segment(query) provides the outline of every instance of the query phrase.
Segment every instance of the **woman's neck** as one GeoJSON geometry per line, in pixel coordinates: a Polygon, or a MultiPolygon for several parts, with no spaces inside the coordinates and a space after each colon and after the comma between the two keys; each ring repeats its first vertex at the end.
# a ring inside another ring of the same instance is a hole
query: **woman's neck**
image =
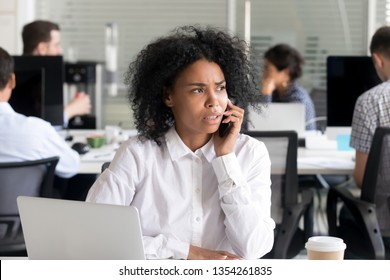
{"type": "Polygon", "coordinates": [[[179,136],[183,142],[190,150],[194,152],[198,149],[202,147],[208,143],[212,136],[212,134],[208,134],[188,135],[184,135],[177,131],[177,132],[179,136]]]}

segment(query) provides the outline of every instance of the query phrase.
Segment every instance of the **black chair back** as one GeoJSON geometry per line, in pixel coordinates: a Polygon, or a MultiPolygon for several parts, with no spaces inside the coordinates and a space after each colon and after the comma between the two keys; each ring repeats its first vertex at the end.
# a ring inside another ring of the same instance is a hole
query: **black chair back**
{"type": "Polygon", "coordinates": [[[272,203],[271,214],[277,225],[275,233],[275,240],[273,250],[264,258],[276,258],[281,259],[292,258],[299,254],[308,238],[313,234],[313,192],[310,190],[300,190],[298,186],[297,159],[298,139],[296,131],[247,131],[246,134],[257,139],[265,144],[269,153],[271,161],[271,177],[272,183],[271,187],[272,193],[272,203]],[[303,229],[300,228],[299,223],[303,217],[304,223],[303,229]]]}
{"type": "Polygon", "coordinates": [[[362,184],[361,193],[360,197],[355,197],[344,187],[336,187],[329,190],[327,201],[327,214],[329,229],[329,235],[342,237],[347,245],[346,254],[347,258],[378,259],[390,259],[390,248],[383,242],[383,238],[390,239],[390,127],[378,127],[375,131],[368,157],[362,184]],[[337,210],[339,201],[343,201],[342,215],[337,210]]]}
{"type": "Polygon", "coordinates": [[[52,197],[53,193],[53,181],[55,168],[59,160],[58,156],[49,158],[31,161],[15,162],[6,162],[0,163],[0,240],[0,255],[11,255],[15,252],[19,252],[25,250],[24,240],[16,200],[17,196],[29,196],[52,197]]]}

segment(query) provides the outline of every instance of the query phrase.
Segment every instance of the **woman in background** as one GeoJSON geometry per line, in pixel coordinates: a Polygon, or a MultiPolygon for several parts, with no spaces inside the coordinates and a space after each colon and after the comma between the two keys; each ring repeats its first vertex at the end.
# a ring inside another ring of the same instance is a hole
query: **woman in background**
{"type": "Polygon", "coordinates": [[[264,55],[261,93],[267,98],[269,102],[287,102],[303,103],[305,106],[305,118],[307,125],[305,130],[315,130],[316,126],[314,121],[315,115],[315,108],[312,99],[308,93],[297,81],[302,75],[302,67],[304,60],[297,50],[286,44],[278,44],[266,51],[264,55]]]}

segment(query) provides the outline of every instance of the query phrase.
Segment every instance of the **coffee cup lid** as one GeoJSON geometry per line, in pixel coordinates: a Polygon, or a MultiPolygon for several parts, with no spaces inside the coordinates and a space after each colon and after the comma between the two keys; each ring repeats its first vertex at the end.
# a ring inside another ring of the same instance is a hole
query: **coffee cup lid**
{"type": "Polygon", "coordinates": [[[335,237],[329,236],[314,236],[309,238],[305,245],[305,248],[309,250],[325,252],[332,252],[336,251],[345,250],[346,246],[346,245],[343,241],[343,239],[335,237]]]}

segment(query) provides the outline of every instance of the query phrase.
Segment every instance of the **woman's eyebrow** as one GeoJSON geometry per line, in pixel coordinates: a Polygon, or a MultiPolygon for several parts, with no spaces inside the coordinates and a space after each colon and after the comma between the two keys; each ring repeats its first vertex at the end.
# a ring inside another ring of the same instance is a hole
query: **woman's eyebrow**
{"type": "MultiPolygon", "coordinates": [[[[195,86],[204,87],[208,85],[208,84],[200,82],[192,82],[194,83],[189,83],[185,85],[188,86],[195,86]]],[[[217,86],[225,83],[225,80],[221,80],[223,81],[216,82],[215,85],[217,85],[217,86]]]]}
{"type": "Polygon", "coordinates": [[[225,83],[227,81],[223,80],[219,82],[214,83],[217,85],[220,85],[225,83]]]}
{"type": "Polygon", "coordinates": [[[202,87],[203,86],[208,86],[206,85],[208,84],[199,82],[195,82],[193,83],[189,83],[185,86],[198,86],[202,87]]]}

